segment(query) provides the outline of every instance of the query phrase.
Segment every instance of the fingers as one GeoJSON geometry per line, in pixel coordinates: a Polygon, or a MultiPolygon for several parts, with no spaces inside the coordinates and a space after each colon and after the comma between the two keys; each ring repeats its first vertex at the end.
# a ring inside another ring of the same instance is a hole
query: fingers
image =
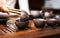
{"type": "Polygon", "coordinates": [[[3,11],[5,12],[9,15],[10,14],[9,11],[5,10],[3,11]]]}
{"type": "Polygon", "coordinates": [[[6,0],[0,0],[0,9],[1,11],[6,13],[9,14],[8,8],[8,4],[7,4],[6,0]]]}
{"type": "Polygon", "coordinates": [[[9,14],[8,8],[5,6],[1,6],[0,9],[2,11],[8,14],[9,14]]]}

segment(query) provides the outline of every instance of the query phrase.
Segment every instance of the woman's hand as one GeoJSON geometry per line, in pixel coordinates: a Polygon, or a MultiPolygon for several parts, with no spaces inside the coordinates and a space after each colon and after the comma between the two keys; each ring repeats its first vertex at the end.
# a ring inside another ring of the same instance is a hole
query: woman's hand
{"type": "Polygon", "coordinates": [[[9,8],[7,4],[6,0],[0,0],[0,10],[1,10],[7,13],[8,15],[9,13],[8,8],[9,8]]]}

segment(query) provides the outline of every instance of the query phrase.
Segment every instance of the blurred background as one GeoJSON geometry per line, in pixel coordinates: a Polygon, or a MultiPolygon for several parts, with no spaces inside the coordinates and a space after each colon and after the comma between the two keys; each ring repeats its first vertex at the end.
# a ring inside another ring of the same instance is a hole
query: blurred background
{"type": "Polygon", "coordinates": [[[44,7],[46,7],[51,9],[55,12],[53,13],[60,13],[60,0],[29,0],[29,6],[30,10],[40,10],[44,7]]]}

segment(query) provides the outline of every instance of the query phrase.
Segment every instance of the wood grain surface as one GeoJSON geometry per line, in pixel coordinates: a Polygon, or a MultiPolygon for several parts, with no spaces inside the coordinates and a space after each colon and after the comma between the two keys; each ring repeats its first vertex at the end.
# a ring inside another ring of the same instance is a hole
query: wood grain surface
{"type": "MultiPolygon", "coordinates": [[[[37,28],[34,26],[34,22],[32,20],[29,21],[29,25],[32,28],[27,30],[19,30],[19,31],[15,31],[13,29],[6,27],[3,24],[0,24],[0,38],[40,38],[40,37],[51,36],[51,35],[57,35],[57,34],[60,34],[60,26],[56,27],[54,30],[53,28],[44,28],[43,30],[41,28],[37,28]],[[3,29],[2,31],[1,29],[3,29]],[[3,31],[4,30],[4,31],[3,31]]],[[[15,19],[15,18],[14,18],[15,19]]],[[[49,37],[48,38],[49,38],[49,37]]]]}

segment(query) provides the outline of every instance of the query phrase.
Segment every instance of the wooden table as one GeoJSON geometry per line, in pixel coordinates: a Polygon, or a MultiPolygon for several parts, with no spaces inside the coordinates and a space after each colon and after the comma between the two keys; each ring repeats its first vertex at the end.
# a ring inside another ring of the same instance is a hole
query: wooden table
{"type": "MultiPolygon", "coordinates": [[[[29,26],[32,28],[27,30],[22,30],[21,32],[21,30],[17,32],[16,31],[12,31],[12,32],[7,31],[7,33],[0,34],[0,38],[43,38],[41,37],[46,38],[44,37],[48,38],[51,37],[49,38],[54,38],[52,37],[57,38],[59,37],[60,38],[60,27],[56,27],[55,29],[49,28],[44,28],[44,30],[41,30],[41,28],[36,28],[34,25],[33,21],[30,20],[29,22],[29,26]]],[[[3,25],[0,25],[0,27],[4,28],[3,25]]]]}

